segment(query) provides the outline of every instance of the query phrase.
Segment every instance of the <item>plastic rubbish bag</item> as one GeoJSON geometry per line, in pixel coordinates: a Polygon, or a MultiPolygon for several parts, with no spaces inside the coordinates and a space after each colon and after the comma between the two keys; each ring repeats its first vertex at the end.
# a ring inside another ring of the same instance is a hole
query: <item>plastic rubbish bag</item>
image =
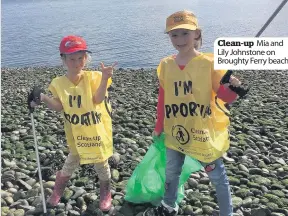
{"type": "MultiPolygon", "coordinates": [[[[126,191],[125,200],[134,203],[151,203],[157,205],[162,199],[164,195],[165,189],[165,184],[166,152],[166,148],[164,142],[165,138],[165,134],[162,133],[160,137],[154,137],[154,142],[149,148],[146,154],[143,159],[138,165],[135,169],[132,175],[128,181],[126,187],[126,191]]],[[[181,202],[184,197],[184,184],[192,173],[199,171],[202,167],[200,162],[188,156],[186,156],[184,164],[182,168],[182,172],[180,178],[178,193],[177,203],[181,202]]]]}

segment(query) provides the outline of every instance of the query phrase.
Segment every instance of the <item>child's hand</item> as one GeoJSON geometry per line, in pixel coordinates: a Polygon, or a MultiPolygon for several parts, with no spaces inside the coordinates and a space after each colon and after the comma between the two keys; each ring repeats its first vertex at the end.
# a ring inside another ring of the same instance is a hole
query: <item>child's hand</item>
{"type": "Polygon", "coordinates": [[[231,76],[229,81],[230,85],[231,85],[235,87],[239,87],[241,85],[241,81],[239,81],[236,77],[232,76],[231,76]]]}
{"type": "Polygon", "coordinates": [[[36,101],[33,100],[30,104],[32,108],[36,107],[36,106],[40,105],[43,100],[43,98],[46,96],[42,93],[40,93],[40,99],[39,99],[36,101]]]}
{"type": "Polygon", "coordinates": [[[239,87],[241,85],[241,81],[239,81],[236,77],[232,76],[231,75],[229,82],[229,83],[224,84],[225,87],[229,87],[227,86],[231,85],[235,87],[239,87]]]}
{"type": "Polygon", "coordinates": [[[40,88],[36,86],[35,86],[29,94],[27,100],[29,110],[30,109],[34,108],[35,107],[41,103],[43,95],[44,95],[43,93],[44,91],[40,88]]]}
{"type": "Polygon", "coordinates": [[[152,136],[153,137],[157,136],[157,137],[161,135],[161,131],[160,133],[155,131],[153,131],[152,136]]]}
{"type": "Polygon", "coordinates": [[[101,65],[102,79],[107,80],[108,80],[111,76],[112,78],[113,72],[114,67],[119,63],[115,62],[112,66],[105,67],[102,61],[100,64],[101,65]]]}
{"type": "Polygon", "coordinates": [[[36,106],[40,105],[40,104],[33,101],[31,103],[30,101],[30,106],[31,108],[35,108],[36,106]]]}

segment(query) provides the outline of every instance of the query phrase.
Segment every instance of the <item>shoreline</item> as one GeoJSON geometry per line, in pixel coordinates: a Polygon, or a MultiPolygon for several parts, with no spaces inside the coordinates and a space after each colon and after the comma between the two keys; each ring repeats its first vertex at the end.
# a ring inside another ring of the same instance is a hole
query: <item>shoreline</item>
{"type": "MultiPolygon", "coordinates": [[[[54,66],[32,66],[16,67],[1,67],[1,71],[12,70],[16,70],[23,69],[21,70],[34,69],[42,69],[47,68],[54,69],[52,68],[58,69],[62,68],[61,69],[65,70],[62,65],[54,66]]],[[[150,70],[158,68],[157,67],[156,65],[155,68],[151,67],[141,67],[137,68],[129,67],[123,68],[125,67],[117,67],[116,65],[116,70],[121,70],[119,71],[128,70],[150,70]]],[[[88,67],[87,70],[95,70],[98,68],[96,67],[88,67]]]]}
{"type": "MultiPolygon", "coordinates": [[[[26,70],[45,69],[49,69],[53,70],[54,69],[61,70],[65,71],[65,70],[62,65],[54,66],[34,66],[16,67],[1,67],[1,73],[6,72],[12,70],[26,70]]],[[[129,67],[117,67],[116,65],[115,71],[140,71],[138,70],[144,71],[149,70],[147,71],[156,70],[157,68],[157,66],[153,67],[141,67],[137,68],[129,67]]],[[[233,70],[235,73],[240,72],[253,72],[251,73],[259,71],[270,73],[268,72],[287,73],[288,76],[288,70],[233,70]]],[[[100,67],[89,67],[85,69],[88,70],[100,70],[100,67]]]]}

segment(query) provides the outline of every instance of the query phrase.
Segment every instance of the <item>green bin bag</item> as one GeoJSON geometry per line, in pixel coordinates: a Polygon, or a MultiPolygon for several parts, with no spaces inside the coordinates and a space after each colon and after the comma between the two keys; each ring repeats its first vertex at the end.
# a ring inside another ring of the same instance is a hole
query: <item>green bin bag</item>
{"type": "MultiPolygon", "coordinates": [[[[165,179],[166,157],[166,150],[164,142],[165,138],[165,134],[162,133],[160,137],[154,137],[154,142],[149,148],[146,154],[143,159],[138,165],[135,169],[132,175],[128,181],[126,187],[126,191],[125,200],[134,203],[151,203],[157,206],[162,199],[164,195],[165,187],[165,179]]],[[[177,203],[181,202],[184,197],[184,184],[192,173],[199,171],[202,167],[200,162],[188,156],[186,156],[182,170],[179,183],[177,203]]]]}

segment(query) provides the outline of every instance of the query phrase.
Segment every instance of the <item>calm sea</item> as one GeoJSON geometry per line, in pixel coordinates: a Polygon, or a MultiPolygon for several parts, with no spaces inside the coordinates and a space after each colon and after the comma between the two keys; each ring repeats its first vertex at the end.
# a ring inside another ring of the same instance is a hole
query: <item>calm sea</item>
{"type": "MultiPolygon", "coordinates": [[[[240,36],[255,36],[262,26],[282,1],[282,0],[201,0],[94,0],[2,0],[2,67],[43,66],[53,66],[60,65],[58,46],[62,37],[69,34],[76,34],[84,37],[93,52],[92,57],[92,64],[97,66],[100,61],[109,64],[118,61],[119,67],[140,68],[155,67],[162,58],[175,52],[169,40],[168,36],[163,33],[165,28],[165,20],[167,16],[176,11],[184,9],[194,11],[203,30],[203,43],[202,51],[213,52],[213,42],[217,37],[240,36]]],[[[266,30],[262,36],[275,37],[288,37],[288,5],[286,5],[266,30]]]]}

